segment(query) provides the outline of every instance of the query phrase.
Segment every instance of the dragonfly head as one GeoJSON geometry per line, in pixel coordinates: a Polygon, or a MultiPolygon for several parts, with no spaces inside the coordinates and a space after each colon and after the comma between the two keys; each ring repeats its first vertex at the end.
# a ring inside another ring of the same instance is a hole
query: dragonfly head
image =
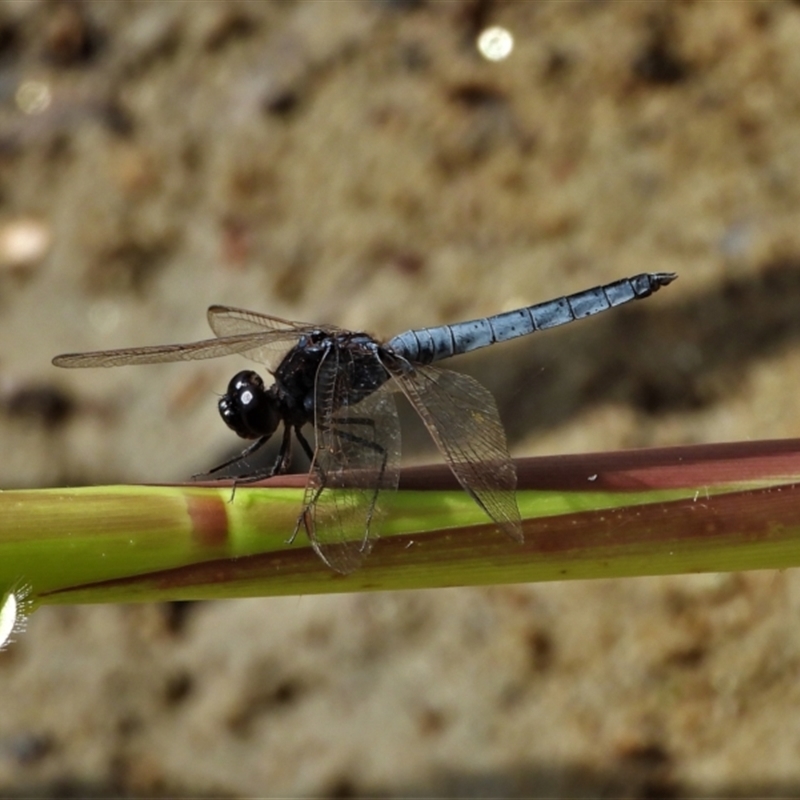
{"type": "Polygon", "coordinates": [[[276,399],[272,393],[265,389],[263,381],[259,375],[252,371],[242,371],[233,377],[228,386],[226,394],[219,400],[218,406],[221,417],[236,434],[245,439],[254,439],[272,435],[279,425],[281,418],[276,399]]]}

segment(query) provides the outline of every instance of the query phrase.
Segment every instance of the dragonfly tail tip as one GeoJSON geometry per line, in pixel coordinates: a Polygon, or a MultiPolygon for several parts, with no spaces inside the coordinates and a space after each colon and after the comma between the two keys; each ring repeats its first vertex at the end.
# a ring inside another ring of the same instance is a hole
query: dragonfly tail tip
{"type": "Polygon", "coordinates": [[[678,274],[673,272],[665,272],[661,273],[655,273],[651,274],[652,281],[654,290],[662,286],[668,285],[678,278],[678,274]]]}

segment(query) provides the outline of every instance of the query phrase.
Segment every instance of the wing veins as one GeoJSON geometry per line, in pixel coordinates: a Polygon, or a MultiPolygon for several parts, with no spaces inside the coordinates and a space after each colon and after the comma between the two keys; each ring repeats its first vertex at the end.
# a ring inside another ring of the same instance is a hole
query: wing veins
{"type": "Polygon", "coordinates": [[[422,419],[431,435],[462,487],[507,534],[518,541],[522,541],[521,520],[516,500],[516,472],[508,451],[505,434],[494,399],[485,387],[466,375],[430,366],[411,366],[389,368],[395,380],[422,419]]]}
{"type": "Polygon", "coordinates": [[[53,359],[53,364],[60,367],[72,368],[83,367],[103,367],[150,364],[207,359],[234,354],[245,355],[249,352],[268,345],[280,342],[289,344],[297,339],[297,333],[293,331],[263,331],[259,333],[251,333],[212,339],[201,340],[189,343],[126,348],[59,355],[53,359]]]}

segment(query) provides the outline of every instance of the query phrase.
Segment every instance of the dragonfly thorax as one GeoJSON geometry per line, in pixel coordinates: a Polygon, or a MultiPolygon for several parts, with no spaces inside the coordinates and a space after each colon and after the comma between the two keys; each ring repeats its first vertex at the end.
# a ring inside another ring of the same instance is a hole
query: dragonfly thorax
{"type": "Polygon", "coordinates": [[[239,436],[246,439],[253,439],[271,436],[277,428],[282,418],[279,407],[279,402],[273,391],[266,389],[260,376],[252,371],[243,371],[235,375],[228,385],[226,393],[219,401],[218,406],[220,415],[227,425],[239,436]]]}

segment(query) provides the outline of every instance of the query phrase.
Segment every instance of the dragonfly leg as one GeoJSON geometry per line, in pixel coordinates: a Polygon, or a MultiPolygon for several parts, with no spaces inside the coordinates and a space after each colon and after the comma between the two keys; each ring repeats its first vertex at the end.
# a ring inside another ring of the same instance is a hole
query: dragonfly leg
{"type": "Polygon", "coordinates": [[[311,462],[314,463],[314,453],[308,442],[302,434],[299,426],[294,428],[295,435],[298,441],[311,462]]]}
{"type": "Polygon", "coordinates": [[[218,472],[242,460],[257,450],[265,444],[269,437],[265,436],[261,437],[239,454],[218,465],[204,473],[199,473],[192,476],[193,479],[205,478],[218,472]]]}
{"type": "MultiPolygon", "coordinates": [[[[232,501],[235,494],[236,487],[241,484],[251,483],[270,478],[277,474],[282,474],[288,467],[290,456],[290,429],[285,426],[282,442],[278,456],[274,463],[267,469],[258,470],[251,474],[239,477],[234,477],[230,501],[232,501]]],[[[227,467],[242,461],[265,444],[269,437],[265,436],[260,438],[238,455],[215,467],[208,472],[193,476],[194,479],[207,477],[227,467]]]]}
{"type": "MultiPolygon", "coordinates": [[[[283,474],[288,468],[290,459],[291,452],[290,448],[291,442],[291,429],[285,426],[280,449],[277,458],[269,468],[258,470],[250,474],[234,478],[234,485],[251,483],[267,479],[279,474],[283,474]]],[[[253,451],[249,448],[233,461],[236,462],[242,460],[253,451]]]]}

